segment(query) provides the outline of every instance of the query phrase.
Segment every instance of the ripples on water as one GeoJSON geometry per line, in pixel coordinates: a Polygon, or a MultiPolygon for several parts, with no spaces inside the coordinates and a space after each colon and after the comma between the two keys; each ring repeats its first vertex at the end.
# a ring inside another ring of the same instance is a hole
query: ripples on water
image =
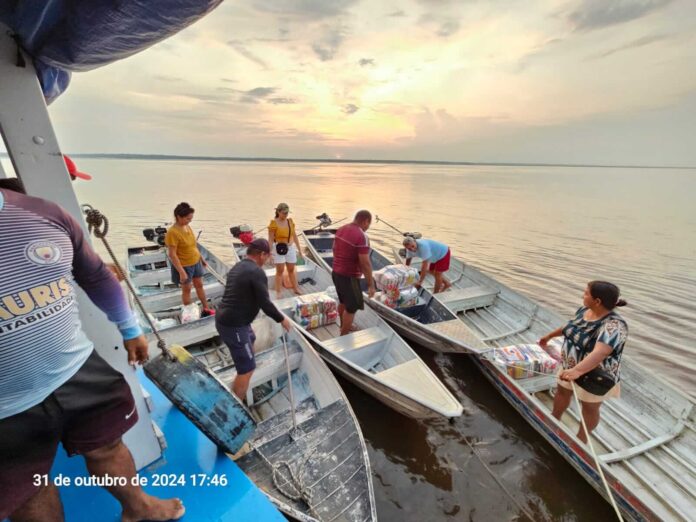
{"type": "MultiPolygon", "coordinates": [[[[451,245],[453,253],[541,303],[569,317],[579,305],[586,281],[603,278],[619,285],[630,306],[620,310],[629,323],[630,336],[625,353],[693,396],[696,336],[696,218],[691,197],[696,191],[694,170],[533,167],[442,166],[111,160],[80,159],[80,168],[95,175],[93,182],[76,184],[79,199],[101,209],[111,220],[110,240],[123,253],[127,244],[142,243],[141,229],[170,220],[172,209],[180,201],[188,201],[196,210],[193,230],[204,230],[201,239],[221,257],[229,261],[229,226],[247,222],[257,230],[266,226],[278,202],[288,202],[298,225],[314,225],[313,217],[326,210],[335,220],[351,216],[359,208],[368,208],[402,230],[417,231],[451,245]]],[[[465,407],[465,414],[452,425],[445,421],[415,422],[394,413],[342,380],[361,423],[369,448],[381,520],[517,520],[523,517],[473,455],[462,438],[470,440],[516,498],[542,520],[610,519],[611,509],[502,398],[466,357],[435,355],[417,347],[418,352],[455,393],[465,407]]],[[[375,224],[369,232],[374,247],[388,251],[400,238],[384,224],[375,224]]]]}

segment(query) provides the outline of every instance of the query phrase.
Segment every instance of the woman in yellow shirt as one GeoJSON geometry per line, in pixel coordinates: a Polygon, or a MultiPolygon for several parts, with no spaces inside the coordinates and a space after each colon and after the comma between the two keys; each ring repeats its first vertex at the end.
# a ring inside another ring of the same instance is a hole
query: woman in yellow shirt
{"type": "Polygon", "coordinates": [[[165,237],[165,244],[168,248],[168,254],[171,261],[171,269],[172,281],[182,287],[182,301],[185,306],[191,303],[191,286],[195,287],[196,293],[202,305],[202,316],[214,315],[214,311],[209,305],[203,286],[202,278],[205,274],[206,263],[197,248],[196,238],[189,224],[193,218],[194,210],[187,202],[182,202],[175,207],[174,211],[175,223],[168,230],[165,237]]]}
{"type": "Polygon", "coordinates": [[[298,256],[302,259],[300,244],[296,234],[295,225],[292,219],[288,217],[289,211],[289,206],[285,203],[280,203],[275,210],[275,216],[270,222],[268,227],[269,233],[269,242],[271,245],[271,251],[276,268],[275,289],[277,297],[281,298],[282,278],[286,266],[292,287],[295,293],[299,295],[301,292],[296,278],[295,267],[298,256]]]}

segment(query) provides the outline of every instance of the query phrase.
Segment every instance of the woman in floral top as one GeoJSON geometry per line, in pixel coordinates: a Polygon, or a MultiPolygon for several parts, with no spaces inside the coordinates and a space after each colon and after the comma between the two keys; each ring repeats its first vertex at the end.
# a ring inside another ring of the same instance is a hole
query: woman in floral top
{"type": "MultiPolygon", "coordinates": [[[[593,395],[579,386],[574,386],[582,406],[582,414],[589,433],[598,425],[600,418],[600,407],[605,398],[620,396],[620,361],[628,332],[627,323],[612,309],[628,304],[619,295],[619,288],[611,283],[600,281],[593,281],[588,284],[583,296],[583,305],[566,325],[551,332],[539,340],[539,345],[544,347],[551,338],[564,335],[563,354],[563,368],[559,374],[557,392],[554,399],[553,416],[559,420],[569,405],[573,395],[573,381],[599,366],[613,377],[615,384],[605,395],[593,395]]],[[[577,437],[587,443],[584,431],[580,425],[577,437]]]]}

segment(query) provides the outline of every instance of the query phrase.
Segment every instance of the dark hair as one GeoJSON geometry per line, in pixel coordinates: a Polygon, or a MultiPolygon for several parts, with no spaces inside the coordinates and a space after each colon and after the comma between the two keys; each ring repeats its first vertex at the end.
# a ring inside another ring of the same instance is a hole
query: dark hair
{"type": "Polygon", "coordinates": [[[194,212],[194,210],[189,204],[185,202],[181,202],[175,207],[174,212],[174,217],[185,217],[194,212]]]}
{"type": "Polygon", "coordinates": [[[23,194],[27,194],[25,188],[22,182],[19,178],[4,178],[0,180],[0,188],[2,188],[23,194]]]}
{"type": "Polygon", "coordinates": [[[257,256],[265,252],[264,250],[257,248],[253,246],[249,246],[247,249],[247,255],[252,256],[257,256]]]}
{"type": "Polygon", "coordinates": [[[627,302],[623,299],[619,299],[620,293],[619,287],[611,283],[603,281],[592,281],[588,283],[589,291],[591,296],[596,299],[599,299],[604,307],[608,310],[611,310],[617,307],[627,306],[627,302]]]}
{"type": "Polygon", "coordinates": [[[366,220],[372,221],[372,214],[367,210],[360,210],[355,214],[354,221],[354,222],[359,223],[366,220]]]}

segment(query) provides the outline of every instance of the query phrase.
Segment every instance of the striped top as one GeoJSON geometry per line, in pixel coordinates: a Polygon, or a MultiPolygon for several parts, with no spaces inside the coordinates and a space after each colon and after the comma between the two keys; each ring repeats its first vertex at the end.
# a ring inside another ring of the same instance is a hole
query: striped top
{"type": "Polygon", "coordinates": [[[82,331],[74,286],[75,281],[119,329],[124,339],[131,339],[141,334],[141,329],[115,277],[90,246],[79,223],[60,207],[48,201],[6,190],[0,189],[0,327],[0,419],[15,415],[41,402],[76,373],[92,352],[93,344],[82,331]]]}

